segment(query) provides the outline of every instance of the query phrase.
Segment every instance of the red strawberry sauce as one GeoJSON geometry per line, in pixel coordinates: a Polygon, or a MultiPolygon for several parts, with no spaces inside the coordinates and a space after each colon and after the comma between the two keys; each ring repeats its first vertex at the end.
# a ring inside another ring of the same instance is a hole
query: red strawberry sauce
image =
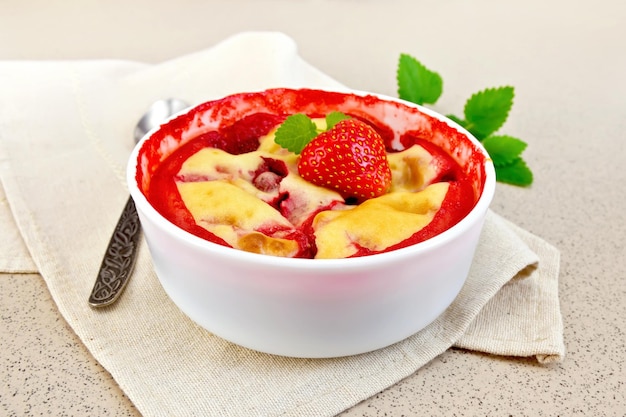
{"type": "MultiPolygon", "coordinates": [[[[483,187],[485,156],[476,150],[467,137],[445,123],[410,106],[382,100],[376,97],[308,90],[273,89],[262,93],[249,93],[230,96],[221,100],[205,103],[166,124],[142,145],[138,159],[137,181],[146,198],[158,212],[171,222],[194,235],[216,243],[228,246],[223,240],[197,225],[182,201],[177,189],[175,178],[185,160],[203,147],[215,147],[233,154],[249,152],[257,149],[259,137],[265,135],[289,114],[303,112],[312,117],[318,117],[337,109],[369,123],[380,133],[386,144],[387,152],[394,152],[419,144],[432,154],[440,157],[445,167],[438,181],[450,182],[449,190],[440,209],[432,222],[409,238],[384,250],[390,251],[426,240],[450,228],[468,214],[474,206],[483,187]],[[393,119],[400,127],[385,123],[391,110],[401,114],[393,119]]],[[[361,248],[354,257],[374,254],[369,249],[361,248]]],[[[269,169],[280,175],[281,167],[268,162],[269,169]]],[[[307,221],[301,232],[310,233],[307,221]]],[[[302,257],[312,257],[308,250],[302,257]]]]}

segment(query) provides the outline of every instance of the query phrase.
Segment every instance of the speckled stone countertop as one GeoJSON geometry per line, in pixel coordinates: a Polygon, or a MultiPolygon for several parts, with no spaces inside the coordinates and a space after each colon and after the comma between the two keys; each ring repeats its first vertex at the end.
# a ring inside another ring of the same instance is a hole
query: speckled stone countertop
{"type": "MultiPolygon", "coordinates": [[[[524,157],[535,173],[535,184],[526,189],[498,184],[493,210],[558,247],[561,252],[560,296],[567,353],[562,364],[542,366],[533,359],[498,357],[456,349],[448,350],[408,378],[343,413],[347,416],[410,416],[417,415],[502,416],[613,416],[626,416],[626,387],[624,383],[626,289],[623,280],[626,269],[626,171],[622,168],[626,154],[626,82],[626,56],[622,52],[626,35],[626,4],[621,1],[573,2],[559,1],[390,1],[324,0],[291,2],[284,0],[214,2],[200,1],[167,2],[159,0],[130,2],[85,0],[77,6],[35,0],[0,3],[0,60],[96,59],[101,58],[129,59],[155,63],[208,47],[234,33],[250,30],[277,30],[294,38],[304,59],[349,87],[396,96],[395,69],[400,52],[413,54],[444,76],[444,94],[435,108],[443,113],[460,113],[467,96],[486,87],[511,84],[516,87],[516,100],[505,131],[530,143],[524,157]]],[[[0,414],[10,416],[51,415],[89,415],[132,416],[140,415],[105,369],[97,363],[59,313],[41,277],[36,274],[3,274],[0,278],[0,414]]]]}

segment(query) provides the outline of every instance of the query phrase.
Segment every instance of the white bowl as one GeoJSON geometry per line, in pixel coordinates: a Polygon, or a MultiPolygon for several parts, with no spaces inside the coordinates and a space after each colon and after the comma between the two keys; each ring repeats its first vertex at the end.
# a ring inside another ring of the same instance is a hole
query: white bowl
{"type": "Polygon", "coordinates": [[[478,141],[458,125],[433,111],[389,97],[365,93],[330,93],[308,90],[271,89],[264,92],[240,94],[200,105],[170,120],[165,126],[146,135],[133,151],[128,166],[128,185],[138,211],[157,275],[168,296],[187,316],[212,333],[234,343],[258,351],[285,356],[315,358],[347,356],[376,350],[398,342],[418,332],[438,317],[453,301],[466,281],[487,211],[495,190],[495,174],[492,162],[478,141]],[[216,244],[192,235],[167,220],[151,206],[143,192],[149,186],[150,176],[155,166],[181,144],[203,133],[231,123],[244,115],[264,110],[315,113],[317,108],[324,112],[330,108],[376,118],[391,126],[397,135],[411,128],[435,132],[430,139],[449,152],[473,178],[477,201],[471,212],[453,227],[426,241],[393,251],[362,257],[343,259],[292,259],[250,253],[216,244]],[[440,134],[437,127],[442,122],[454,128],[453,138],[440,134]]]}

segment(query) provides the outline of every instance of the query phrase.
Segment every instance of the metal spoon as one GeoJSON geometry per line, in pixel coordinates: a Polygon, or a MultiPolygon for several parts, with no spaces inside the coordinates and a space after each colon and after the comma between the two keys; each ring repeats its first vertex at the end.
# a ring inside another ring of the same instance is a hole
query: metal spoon
{"type": "MultiPolygon", "coordinates": [[[[89,299],[89,304],[94,307],[102,307],[114,303],[122,293],[131,275],[135,262],[141,228],[137,212],[133,200],[129,198],[114,231],[102,261],[101,266],[89,299]]],[[[152,104],[146,113],[139,121],[134,131],[135,144],[148,132],[171,116],[188,107],[187,103],[177,99],[167,99],[158,101],[152,104]]]]}

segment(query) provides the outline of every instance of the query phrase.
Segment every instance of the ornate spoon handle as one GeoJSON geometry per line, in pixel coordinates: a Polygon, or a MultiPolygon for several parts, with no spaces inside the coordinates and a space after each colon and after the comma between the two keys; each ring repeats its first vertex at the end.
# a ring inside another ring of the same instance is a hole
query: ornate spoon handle
{"type": "Polygon", "coordinates": [[[100,307],[112,304],[122,293],[130,277],[135,263],[141,227],[136,209],[133,200],[129,198],[114,231],[106,251],[95,283],[89,298],[89,305],[96,307],[100,307]]]}

